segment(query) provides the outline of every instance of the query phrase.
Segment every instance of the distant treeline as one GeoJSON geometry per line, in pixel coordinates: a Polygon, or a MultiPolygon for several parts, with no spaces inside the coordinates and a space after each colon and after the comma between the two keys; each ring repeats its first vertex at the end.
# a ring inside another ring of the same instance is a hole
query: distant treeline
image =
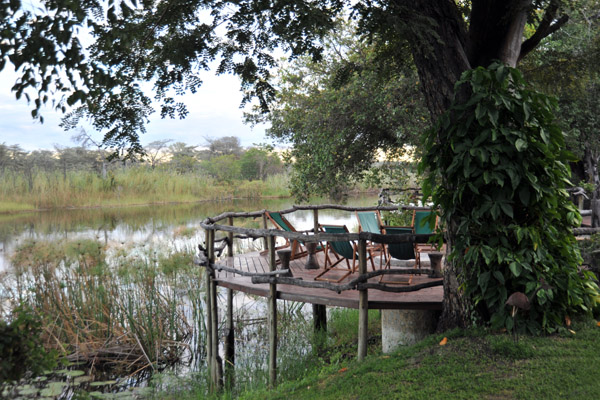
{"type": "Polygon", "coordinates": [[[242,148],[237,137],[225,137],[220,139],[210,140],[205,148],[167,140],[153,142],[144,148],[146,154],[124,160],[108,161],[109,151],[80,145],[75,147],[56,147],[53,151],[47,150],[25,151],[18,145],[0,144],[0,211],[13,211],[21,209],[123,204],[174,201],[189,201],[238,197],[287,196],[287,175],[283,164],[277,153],[267,146],[242,148]]]}

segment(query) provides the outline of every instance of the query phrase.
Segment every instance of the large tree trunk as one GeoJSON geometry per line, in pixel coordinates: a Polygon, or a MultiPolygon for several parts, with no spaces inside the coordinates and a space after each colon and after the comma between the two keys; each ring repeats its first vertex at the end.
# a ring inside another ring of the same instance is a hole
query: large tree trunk
{"type": "MultiPolygon", "coordinates": [[[[514,67],[520,57],[523,31],[531,0],[509,0],[503,1],[473,0],[468,33],[464,20],[454,0],[405,0],[402,5],[412,8],[417,15],[434,22],[429,30],[417,37],[411,38],[412,52],[429,110],[435,119],[448,109],[453,100],[459,101],[468,99],[469,93],[457,93],[458,98],[454,99],[454,85],[464,71],[480,66],[487,67],[493,60],[498,59],[514,67]]],[[[443,311],[438,328],[444,330],[455,327],[464,327],[469,325],[471,304],[460,292],[460,272],[454,264],[447,262],[445,266],[443,311]]],[[[448,248],[452,245],[455,229],[454,221],[447,219],[446,224],[448,248]]],[[[442,183],[450,191],[452,182],[444,182],[442,177],[442,183]]]]}

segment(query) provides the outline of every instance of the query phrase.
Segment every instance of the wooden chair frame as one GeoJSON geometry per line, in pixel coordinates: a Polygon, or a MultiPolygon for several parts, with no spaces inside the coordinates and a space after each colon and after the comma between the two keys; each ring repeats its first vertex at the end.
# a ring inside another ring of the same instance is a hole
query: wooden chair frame
{"type": "MultiPolygon", "coordinates": [[[[346,243],[351,247],[353,255],[352,258],[352,266],[349,261],[351,258],[340,254],[336,251],[332,242],[328,241],[325,248],[325,261],[324,270],[315,277],[314,279],[318,281],[324,281],[338,283],[350,275],[357,271],[358,267],[357,261],[358,259],[358,245],[353,241],[341,240],[336,242],[346,243]],[[332,279],[324,278],[323,276],[332,270],[341,270],[347,272],[340,279],[332,279]],[[336,268],[342,261],[346,261],[346,268],[336,268]],[[334,262],[330,257],[331,253],[335,258],[334,262]]],[[[336,230],[342,230],[345,232],[334,232],[337,233],[350,233],[345,225],[335,225],[328,224],[324,225],[320,225],[320,230],[326,232],[328,227],[333,228],[336,230]]],[[[370,261],[373,270],[375,270],[373,255],[374,250],[367,247],[367,257],[370,261]]]]}

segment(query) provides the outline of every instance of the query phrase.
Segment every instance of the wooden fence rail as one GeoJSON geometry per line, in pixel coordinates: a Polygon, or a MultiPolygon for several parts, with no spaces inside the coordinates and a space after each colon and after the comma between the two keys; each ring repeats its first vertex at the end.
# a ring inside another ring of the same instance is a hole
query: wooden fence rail
{"type": "MultiPolygon", "coordinates": [[[[207,357],[213,390],[220,390],[223,386],[223,377],[227,379],[229,385],[233,378],[233,373],[229,368],[234,359],[234,347],[232,319],[232,291],[228,288],[227,303],[227,316],[225,352],[225,372],[219,355],[218,332],[217,281],[216,271],[224,271],[251,278],[253,284],[269,284],[268,304],[269,338],[269,386],[276,386],[277,346],[277,285],[283,284],[309,288],[321,288],[335,291],[339,293],[346,290],[359,290],[359,332],[358,357],[361,361],[366,356],[367,338],[368,289],[375,289],[392,292],[407,292],[442,285],[442,281],[427,282],[409,287],[394,287],[380,283],[369,283],[368,280],[380,275],[421,273],[430,275],[434,272],[430,270],[383,270],[366,273],[366,242],[391,243],[427,243],[432,235],[383,235],[366,232],[341,234],[332,234],[319,231],[319,210],[332,209],[352,212],[361,211],[384,211],[426,209],[422,207],[401,206],[353,207],[329,204],[316,206],[296,206],[278,212],[286,214],[302,210],[313,210],[314,228],[308,231],[290,232],[267,228],[266,210],[251,212],[226,212],[214,217],[207,218],[200,224],[205,230],[205,248],[199,245],[200,253],[195,263],[206,267],[206,300],[208,315],[206,319],[207,327],[207,357]],[[287,269],[276,270],[275,237],[283,237],[290,241],[297,240],[304,242],[357,241],[359,245],[359,276],[345,284],[338,285],[327,282],[304,281],[300,279],[281,276],[291,271],[287,269]],[[220,254],[226,247],[229,258],[233,256],[233,238],[255,239],[262,238],[268,252],[270,273],[253,273],[215,264],[215,253],[220,254]],[[234,218],[262,218],[263,229],[247,228],[234,226],[234,218]],[[223,237],[216,240],[215,235],[218,230],[227,234],[223,237]],[[222,242],[218,249],[215,248],[215,242],[222,242]],[[222,220],[227,220],[227,224],[218,224],[222,220]]],[[[323,306],[313,305],[313,315],[325,315],[323,306]]],[[[320,326],[324,325],[324,321],[319,321],[320,326]]]]}

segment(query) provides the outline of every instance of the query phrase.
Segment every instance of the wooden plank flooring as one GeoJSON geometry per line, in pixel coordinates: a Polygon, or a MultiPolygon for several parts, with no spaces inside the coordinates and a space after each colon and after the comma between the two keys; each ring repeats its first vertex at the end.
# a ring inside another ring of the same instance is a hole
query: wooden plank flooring
{"type": "MultiPolygon", "coordinates": [[[[393,293],[370,289],[368,295],[370,309],[418,309],[441,310],[442,306],[443,290],[442,285],[413,292],[401,293],[393,293]]],[[[277,285],[279,299],[350,308],[358,308],[358,290],[343,291],[339,294],[333,291],[326,289],[305,288],[291,285],[277,285]]],[[[267,297],[269,290],[269,284],[252,284],[250,277],[244,277],[220,270],[217,274],[217,285],[235,290],[260,296],[267,297]]],[[[248,272],[269,272],[268,258],[255,252],[224,259],[216,263],[248,272]]],[[[314,281],[314,277],[323,270],[304,270],[305,258],[291,261],[290,268],[294,277],[301,278],[306,281],[314,281]]],[[[415,284],[435,280],[421,275],[415,275],[411,284],[415,284]]],[[[342,276],[344,272],[340,271],[331,271],[326,276],[332,279],[335,275],[342,276]]],[[[320,265],[324,265],[324,255],[322,251],[316,255],[320,265]]],[[[352,279],[358,275],[350,275],[340,283],[344,283],[352,279]]],[[[377,283],[378,278],[372,280],[377,283]]]]}

